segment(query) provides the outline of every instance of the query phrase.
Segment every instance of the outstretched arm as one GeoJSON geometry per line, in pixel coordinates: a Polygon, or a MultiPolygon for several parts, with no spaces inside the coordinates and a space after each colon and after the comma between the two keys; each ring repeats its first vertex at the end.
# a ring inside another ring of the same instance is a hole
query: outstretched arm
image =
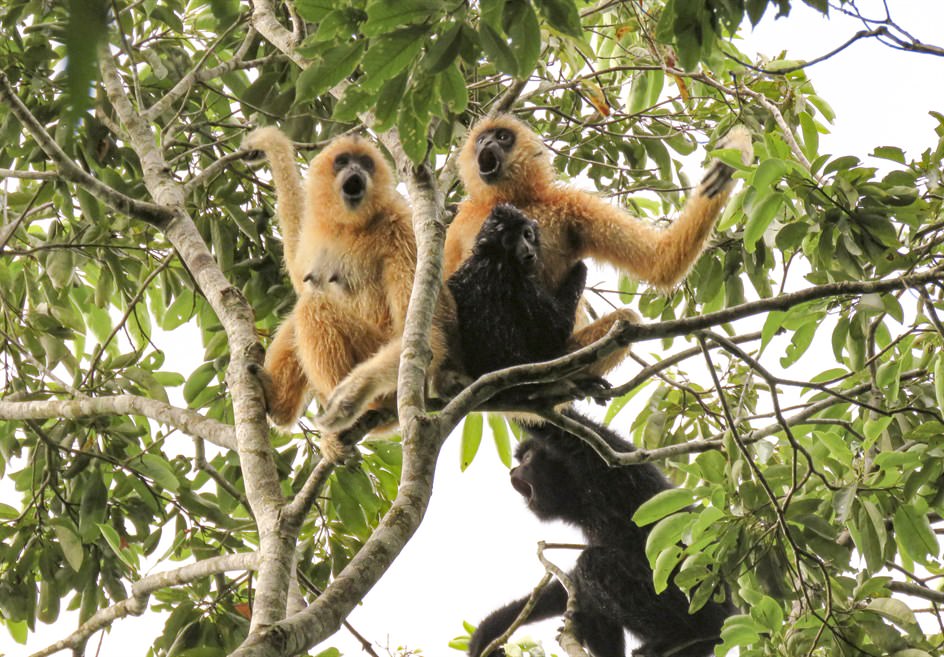
{"type": "MultiPolygon", "coordinates": [[[[580,239],[578,257],[592,257],[612,264],[638,278],[664,289],[672,288],[684,277],[699,255],[733,187],[731,167],[719,161],[715,161],[684,207],[680,216],[666,229],[660,230],[590,194],[574,194],[569,201],[567,210],[573,218],[580,239]]],[[[738,148],[742,153],[742,159],[746,164],[753,156],[750,134],[744,126],[735,126],[717,146],[721,148],[738,148]]]]}
{"type": "Polygon", "coordinates": [[[301,179],[295,160],[295,152],[292,142],[277,128],[270,126],[255,130],[248,135],[243,146],[265,152],[271,168],[277,196],[277,212],[283,240],[284,257],[293,286],[299,295],[304,288],[304,277],[308,271],[303,271],[295,263],[301,223],[304,211],[304,198],[301,179]]]}
{"type": "MultiPolygon", "coordinates": [[[[482,656],[482,651],[496,638],[500,636],[511,626],[527,604],[529,597],[525,597],[508,604],[492,612],[482,621],[470,639],[468,653],[472,657],[496,657],[505,653],[497,651],[488,656],[482,656]]],[[[555,616],[563,615],[566,609],[567,597],[566,591],[559,581],[554,580],[542,590],[531,613],[525,623],[537,622],[555,616]]]]}

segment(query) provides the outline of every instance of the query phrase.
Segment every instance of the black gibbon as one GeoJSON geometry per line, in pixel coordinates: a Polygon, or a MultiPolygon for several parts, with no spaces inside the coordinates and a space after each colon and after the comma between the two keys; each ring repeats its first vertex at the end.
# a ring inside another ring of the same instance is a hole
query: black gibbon
{"type": "MultiPolygon", "coordinates": [[[[467,194],[447,232],[444,257],[444,275],[447,280],[471,254],[479,231],[495,206],[507,202],[538,223],[542,236],[543,257],[540,275],[546,289],[558,289],[577,263],[588,257],[604,262],[666,290],[676,284],[696,261],[733,187],[732,168],[716,160],[675,221],[663,231],[593,195],[558,182],[546,147],[538,136],[522,122],[507,114],[482,120],[472,128],[459,156],[459,173],[467,194]]],[[[359,366],[357,373],[336,390],[321,420],[322,427],[339,430],[353,423],[366,404],[377,395],[388,394],[394,390],[399,353],[393,349],[359,366]]],[[[578,314],[577,329],[568,341],[567,350],[575,350],[602,338],[616,321],[636,322],[639,318],[633,310],[624,307],[584,326],[583,312],[578,314]]],[[[750,133],[742,126],[735,126],[717,146],[740,149],[745,163],[753,157],[750,133]]],[[[592,376],[602,376],[625,358],[625,350],[619,350],[586,370],[592,376]]],[[[433,340],[434,363],[439,355],[435,351],[448,341],[433,340]]]]}
{"type": "MultiPolygon", "coordinates": [[[[594,657],[625,657],[624,628],[643,643],[632,654],[637,657],[705,657],[719,640],[723,620],[734,611],[730,604],[710,601],[694,614],[688,614],[688,598],[673,584],[657,595],[644,547],[650,529],[637,526],[631,519],[639,505],[671,485],[653,464],[609,467],[585,441],[549,424],[524,428],[530,437],[519,445],[515,455],[520,464],[510,474],[512,487],[523,496],[529,509],[542,520],[562,520],[581,529],[589,546],[582,552],[570,577],[576,587],[576,614],[573,618],[576,635],[594,657]]],[[[529,597],[524,597],[492,612],[479,625],[469,643],[469,656],[478,657],[491,641],[505,632],[523,609],[529,597]]],[[[541,592],[527,623],[563,615],[566,609],[567,593],[556,579],[541,592]]],[[[572,418],[591,428],[617,452],[633,451],[633,446],[606,428],[572,411],[565,411],[572,418]]],[[[488,657],[504,654],[500,649],[488,657]]]]}
{"type": "Polygon", "coordinates": [[[501,204],[492,210],[479,232],[471,255],[449,279],[447,285],[455,303],[457,327],[465,372],[472,377],[510,366],[553,359],[563,354],[574,326],[576,310],[585,286],[587,269],[581,261],[575,264],[556,290],[547,289],[542,281],[543,252],[538,225],[512,206],[501,204]]]}
{"type": "Polygon", "coordinates": [[[311,161],[304,188],[295,163],[293,145],[280,130],[267,126],[248,135],[245,146],[265,153],[269,160],[275,184],[286,267],[298,297],[295,307],[279,328],[267,352],[263,371],[259,372],[265,390],[268,415],[276,425],[283,426],[296,422],[313,396],[323,405],[337,385],[355,366],[401,335],[416,263],[416,250],[409,207],[396,189],[393,174],[379,150],[361,137],[347,136],[334,140],[311,161]]]}
{"type": "MultiPolygon", "coordinates": [[[[447,232],[444,259],[445,277],[451,276],[470,255],[481,226],[496,204],[510,203],[540,225],[545,254],[541,275],[547,288],[556,290],[575,264],[586,257],[608,263],[629,274],[666,290],[681,281],[699,255],[732,189],[732,168],[719,161],[713,162],[705,178],[687,202],[680,216],[663,231],[594,195],[559,183],[542,139],[525,124],[508,114],[480,120],[471,130],[458,158],[459,174],[467,194],[447,232]]],[[[617,320],[637,321],[635,313],[622,308],[578,330],[571,339],[570,350],[585,346],[602,337],[617,320]]],[[[745,163],[752,157],[751,137],[744,126],[735,126],[717,146],[741,149],[745,163]]],[[[626,355],[619,352],[595,365],[590,372],[603,375],[626,355]]]]}

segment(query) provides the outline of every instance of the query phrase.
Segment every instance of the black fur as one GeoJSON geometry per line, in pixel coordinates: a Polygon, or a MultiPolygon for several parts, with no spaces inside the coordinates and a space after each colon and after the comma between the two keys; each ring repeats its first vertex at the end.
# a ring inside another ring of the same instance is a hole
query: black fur
{"type": "Polygon", "coordinates": [[[561,356],[573,331],[577,307],[585,285],[587,269],[581,261],[574,266],[556,291],[549,291],[540,280],[540,241],[537,224],[512,206],[503,204],[494,208],[479,232],[472,254],[447,282],[455,302],[461,345],[466,373],[474,377],[510,366],[552,359],[561,356]]]}
{"type": "MultiPolygon", "coordinates": [[[[519,446],[515,456],[521,464],[510,472],[513,487],[526,498],[530,510],[543,520],[559,519],[581,528],[590,547],[583,551],[571,576],[577,589],[576,600],[579,610],[574,619],[577,636],[594,657],[625,657],[624,627],[643,643],[632,655],[639,657],[704,657],[718,641],[723,620],[734,610],[729,605],[710,602],[692,616],[688,614],[688,599],[674,584],[657,596],[653,586],[653,575],[644,551],[649,528],[640,528],[630,519],[642,502],[671,486],[652,463],[610,468],[583,440],[549,424],[526,428],[530,438],[519,446]]],[[[525,605],[527,596],[493,612],[482,621],[470,640],[469,655],[479,657],[487,645],[509,627],[525,605]]],[[[528,623],[564,614],[567,594],[556,579],[541,594],[528,623]]],[[[566,414],[591,428],[618,452],[633,451],[633,446],[610,430],[570,410],[566,414]]]]}

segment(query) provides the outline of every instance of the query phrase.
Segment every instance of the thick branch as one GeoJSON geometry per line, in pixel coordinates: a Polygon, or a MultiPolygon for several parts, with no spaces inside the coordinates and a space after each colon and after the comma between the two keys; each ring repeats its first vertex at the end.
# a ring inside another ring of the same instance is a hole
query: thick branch
{"type": "Polygon", "coordinates": [[[284,27],[275,16],[275,9],[271,0],[252,0],[253,9],[252,14],[252,23],[254,28],[267,40],[304,70],[309,62],[295,51],[296,39],[292,32],[284,27]]]}
{"type": "Polygon", "coordinates": [[[914,583],[895,581],[890,581],[886,587],[891,591],[910,595],[937,603],[944,603],[944,592],[939,591],[914,583]]]}
{"type": "Polygon", "coordinates": [[[226,449],[236,449],[234,428],[212,419],[204,417],[194,411],[175,407],[160,401],[134,395],[119,395],[110,397],[86,397],[69,400],[13,401],[0,400],[0,420],[39,420],[57,417],[71,419],[107,415],[140,415],[178,429],[191,436],[201,438],[226,449]]]}
{"type": "Polygon", "coordinates": [[[0,179],[13,178],[31,180],[44,180],[57,179],[61,177],[60,173],[56,171],[22,171],[6,169],[0,169],[0,179]]]}
{"type": "Polygon", "coordinates": [[[45,657],[61,650],[80,648],[92,634],[109,626],[116,620],[130,615],[139,616],[146,612],[149,596],[157,590],[185,584],[216,574],[236,570],[243,571],[256,569],[260,556],[255,552],[222,555],[197,562],[174,570],[158,573],[142,578],[133,585],[130,597],[110,607],[98,611],[69,636],[34,654],[30,657],[45,657]]]}
{"type": "Polygon", "coordinates": [[[267,625],[284,617],[294,546],[281,536],[278,519],[284,500],[269,440],[263,393],[259,380],[250,372],[250,364],[261,364],[262,350],[258,340],[252,309],[241,292],[226,279],[186,210],[184,188],[168,174],[170,169],[150,126],[135,109],[126,92],[111,52],[103,47],[99,54],[103,86],[141,162],[145,184],[155,201],[172,210],[173,217],[164,228],[164,233],[190,271],[222,325],[229,342],[231,358],[226,378],[232,397],[237,447],[246,487],[246,494],[259,529],[260,552],[264,557],[259,568],[258,586],[251,628],[267,625]]]}
{"type": "Polygon", "coordinates": [[[174,213],[168,208],[129,197],[103,183],[86,172],[65,153],[14,92],[6,75],[0,70],[0,99],[6,103],[16,117],[37,142],[40,147],[56,164],[62,177],[82,186],[89,192],[113,208],[121,212],[160,226],[170,220],[174,213]]]}

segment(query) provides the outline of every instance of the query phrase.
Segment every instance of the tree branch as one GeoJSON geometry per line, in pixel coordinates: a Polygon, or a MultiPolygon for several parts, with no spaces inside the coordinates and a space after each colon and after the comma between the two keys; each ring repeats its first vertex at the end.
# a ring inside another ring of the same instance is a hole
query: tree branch
{"type": "Polygon", "coordinates": [[[57,166],[62,177],[82,186],[89,192],[116,210],[156,225],[160,227],[172,218],[173,212],[168,208],[152,203],[138,200],[125,195],[95,178],[86,172],[65,153],[14,92],[6,75],[0,70],[0,97],[10,108],[14,115],[38,143],[40,147],[57,166]]]}
{"type": "Polygon", "coordinates": [[[263,351],[258,339],[253,311],[241,292],[226,279],[186,210],[184,188],[169,175],[169,167],[150,126],[135,109],[125,90],[115,60],[106,45],[98,52],[103,86],[141,162],[144,182],[154,199],[172,211],[174,217],[163,227],[164,233],[190,271],[222,325],[229,342],[231,358],[226,377],[232,399],[237,448],[246,488],[246,495],[259,529],[261,561],[251,629],[270,624],[284,617],[294,548],[281,534],[278,515],[285,502],[269,439],[263,392],[259,380],[251,373],[250,364],[261,365],[263,351]]]}
{"type": "Polygon", "coordinates": [[[254,570],[258,563],[260,555],[256,552],[223,555],[210,558],[172,570],[147,576],[137,581],[132,587],[130,597],[109,607],[98,611],[69,636],[34,654],[30,657],[45,657],[61,650],[80,648],[92,634],[108,627],[116,620],[130,615],[139,616],[146,612],[149,596],[157,590],[185,584],[216,574],[236,570],[254,570]]]}
{"type": "Polygon", "coordinates": [[[56,417],[74,419],[104,415],[140,415],[178,429],[191,436],[204,439],[213,444],[226,449],[236,449],[235,433],[233,427],[203,416],[191,410],[175,407],[160,401],[134,395],[120,395],[109,397],[85,397],[69,400],[19,401],[0,400],[0,420],[42,420],[56,417]]]}
{"type": "Polygon", "coordinates": [[[567,593],[567,602],[563,625],[557,637],[559,644],[569,657],[590,657],[577,639],[574,619],[579,609],[576,600],[576,587],[568,575],[545,557],[544,552],[547,547],[546,542],[542,541],[538,543],[538,558],[547,571],[560,581],[567,593]]]}

